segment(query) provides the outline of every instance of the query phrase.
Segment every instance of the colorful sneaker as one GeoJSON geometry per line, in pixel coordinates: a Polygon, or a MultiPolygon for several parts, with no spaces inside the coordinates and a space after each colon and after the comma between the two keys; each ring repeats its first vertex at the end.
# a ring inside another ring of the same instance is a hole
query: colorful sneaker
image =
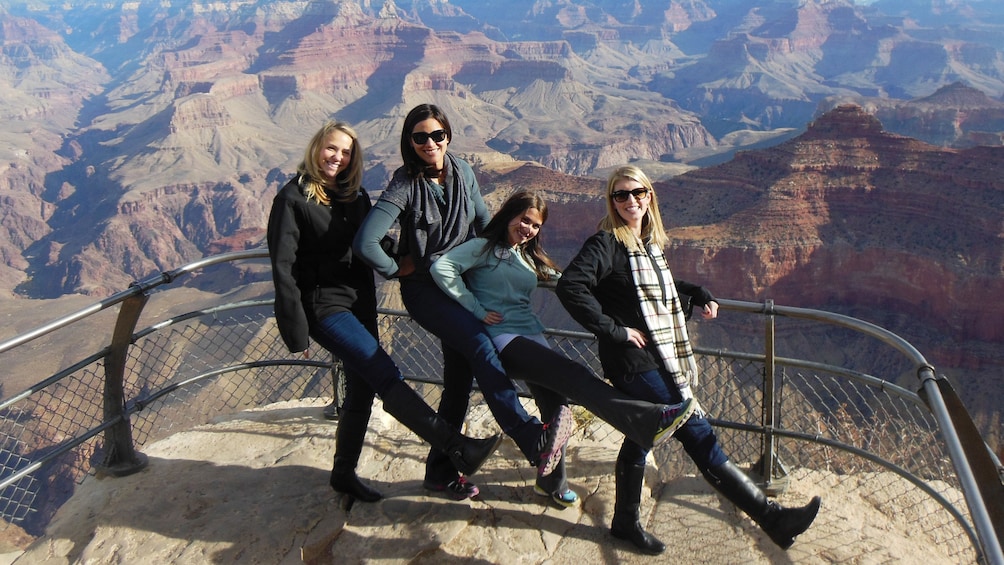
{"type": "Polygon", "coordinates": [[[543,425],[543,429],[538,442],[539,454],[537,466],[538,477],[544,477],[551,474],[561,460],[563,448],[574,431],[574,420],[570,408],[566,405],[562,405],[549,423],[543,425]]]}
{"type": "Polygon", "coordinates": [[[462,500],[472,498],[478,495],[480,491],[474,483],[468,482],[465,477],[461,476],[459,478],[444,484],[427,481],[423,481],[423,487],[429,490],[448,493],[452,497],[457,500],[462,500]]]}
{"type": "Polygon", "coordinates": [[[692,398],[688,398],[683,403],[665,406],[663,410],[658,428],[653,441],[653,446],[657,446],[671,437],[687,422],[696,407],[696,403],[692,398]]]}
{"type": "Polygon", "coordinates": [[[569,508],[573,507],[578,503],[579,497],[573,490],[567,489],[562,492],[549,493],[538,485],[534,485],[534,493],[540,496],[550,496],[553,501],[563,508],[569,508]]]}

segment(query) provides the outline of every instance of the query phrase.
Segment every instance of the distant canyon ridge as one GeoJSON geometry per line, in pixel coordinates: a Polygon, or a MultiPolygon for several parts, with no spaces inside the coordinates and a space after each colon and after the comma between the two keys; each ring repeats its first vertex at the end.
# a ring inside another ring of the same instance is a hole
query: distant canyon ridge
{"type": "Polygon", "coordinates": [[[495,205],[512,190],[533,187],[555,202],[545,241],[559,262],[568,261],[602,214],[601,180],[612,167],[632,161],[655,177],[672,241],[671,261],[679,277],[710,285],[719,297],[825,309],[857,315],[902,332],[938,365],[968,382],[966,398],[995,443],[999,440],[1004,364],[1004,150],[1004,4],[990,0],[952,3],[881,0],[865,6],[848,1],[639,1],[627,3],[456,0],[280,2],[253,0],[226,3],[70,0],[56,4],[0,0],[0,292],[9,300],[85,295],[99,299],[144,278],[214,253],[262,246],[271,197],[293,172],[309,137],[325,119],[338,118],[354,124],[366,146],[367,188],[377,195],[400,160],[397,147],[402,117],[415,103],[434,102],[454,121],[451,148],[475,165],[487,200],[495,205]]]}

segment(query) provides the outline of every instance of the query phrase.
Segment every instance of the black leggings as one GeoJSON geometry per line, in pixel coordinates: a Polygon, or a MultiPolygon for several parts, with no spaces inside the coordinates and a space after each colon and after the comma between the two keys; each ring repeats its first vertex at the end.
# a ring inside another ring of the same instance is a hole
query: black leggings
{"type": "Polygon", "coordinates": [[[538,385],[565,397],[585,408],[601,419],[609,423],[637,444],[651,448],[665,405],[637,399],[626,394],[594,375],[588,368],[529,338],[516,337],[498,355],[509,377],[523,380],[531,384],[538,385]]]}

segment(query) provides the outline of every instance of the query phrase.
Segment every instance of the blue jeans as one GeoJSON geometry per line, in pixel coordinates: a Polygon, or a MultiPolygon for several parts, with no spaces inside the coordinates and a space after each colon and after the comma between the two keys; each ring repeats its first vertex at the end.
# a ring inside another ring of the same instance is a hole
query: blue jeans
{"type": "MultiPolygon", "coordinates": [[[[540,421],[528,415],[522,406],[517,391],[499,361],[495,347],[482,322],[457,302],[445,294],[430,278],[410,277],[401,280],[400,290],[405,307],[417,323],[442,341],[445,355],[459,354],[466,360],[494,417],[503,431],[512,438],[528,457],[535,457],[535,444],[540,432],[540,421]]],[[[465,405],[470,391],[470,381],[464,378],[455,363],[451,363],[452,369],[444,378],[444,399],[451,398],[458,404],[461,396],[465,405]]]]}
{"type": "MultiPolygon", "coordinates": [[[[702,472],[725,463],[728,459],[720,446],[713,428],[707,420],[695,413],[689,419],[674,435],[694,462],[702,472]]],[[[682,401],[682,397],[671,375],[667,372],[659,370],[651,370],[647,372],[617,376],[609,379],[614,387],[636,398],[664,404],[675,404],[682,401]]],[[[624,439],[617,460],[630,465],[644,466],[648,450],[629,439],[624,439]]]]}
{"type": "Polygon", "coordinates": [[[344,409],[359,408],[363,405],[370,406],[374,393],[383,396],[395,382],[403,378],[398,368],[389,355],[383,350],[374,334],[376,329],[367,329],[352,312],[337,312],[325,316],[311,325],[310,334],[315,341],[342,361],[348,377],[358,383],[364,383],[367,387],[353,386],[348,387],[344,409]]]}

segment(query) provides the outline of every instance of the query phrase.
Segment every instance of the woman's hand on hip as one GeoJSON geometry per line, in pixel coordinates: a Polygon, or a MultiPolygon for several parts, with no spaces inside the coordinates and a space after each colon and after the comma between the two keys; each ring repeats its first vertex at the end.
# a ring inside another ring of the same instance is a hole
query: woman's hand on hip
{"type": "Polygon", "coordinates": [[[485,325],[494,325],[499,323],[503,321],[503,317],[501,313],[494,311],[489,311],[482,320],[485,325]]]}
{"type": "Polygon", "coordinates": [[[628,334],[627,342],[634,344],[637,348],[641,348],[645,347],[647,343],[647,339],[646,335],[642,332],[634,328],[628,327],[624,329],[626,329],[628,334]]]}
{"type": "Polygon", "coordinates": [[[406,255],[398,259],[398,270],[396,274],[396,278],[407,276],[415,272],[415,267],[414,262],[410,255],[406,255]]]}

